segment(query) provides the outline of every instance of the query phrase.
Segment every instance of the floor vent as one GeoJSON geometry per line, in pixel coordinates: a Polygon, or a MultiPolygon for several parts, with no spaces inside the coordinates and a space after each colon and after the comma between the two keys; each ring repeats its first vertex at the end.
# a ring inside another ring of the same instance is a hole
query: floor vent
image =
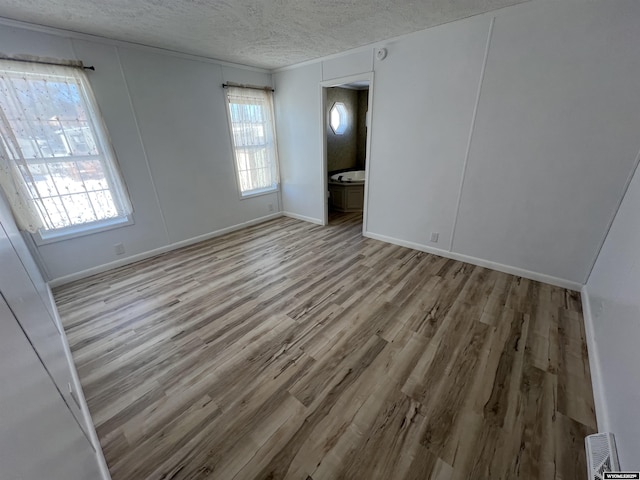
{"type": "Polygon", "coordinates": [[[587,459],[588,480],[603,480],[604,476],[604,472],[618,472],[620,469],[614,435],[611,433],[600,433],[590,435],[585,438],[585,443],[587,459]]]}

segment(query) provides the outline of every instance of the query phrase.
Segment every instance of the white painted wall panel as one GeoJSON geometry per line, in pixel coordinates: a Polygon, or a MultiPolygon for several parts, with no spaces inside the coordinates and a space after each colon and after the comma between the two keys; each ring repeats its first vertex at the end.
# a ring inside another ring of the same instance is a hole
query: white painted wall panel
{"type": "Polygon", "coordinates": [[[121,48],[120,55],[148,156],[152,174],[155,181],[171,243],[212,231],[218,222],[229,225],[231,213],[226,207],[238,197],[232,160],[231,141],[226,119],[222,73],[220,66],[180,58],[121,48]]]}
{"type": "Polygon", "coordinates": [[[0,296],[0,349],[2,356],[0,367],[0,450],[0,476],[5,479],[89,480],[101,478],[94,451],[65,404],[4,300],[0,296]]]}
{"type": "MultiPolygon", "coordinates": [[[[40,273],[36,264],[4,201],[4,197],[0,194],[0,292],[10,308],[23,333],[29,341],[28,346],[38,358],[49,377],[57,389],[56,396],[42,398],[42,409],[48,411],[56,404],[62,402],[75,419],[75,424],[67,425],[68,431],[60,431],[60,437],[67,437],[79,427],[96,448],[100,446],[82,390],[59,316],[51,293],[40,273]]],[[[77,462],[82,449],[74,449],[73,454],[60,450],[61,459],[52,454],[56,449],[48,445],[38,454],[44,457],[38,461],[56,463],[77,462]]],[[[32,418],[18,415],[10,423],[9,429],[0,428],[0,442],[7,441],[12,429],[33,429],[32,418]]],[[[108,477],[107,468],[101,451],[92,451],[91,472],[97,466],[108,477]]],[[[18,382],[2,382],[2,388],[13,398],[23,394],[18,382]]],[[[18,374],[28,375],[34,384],[39,373],[25,367],[18,374]]],[[[51,442],[51,433],[43,427],[41,434],[51,442]]],[[[12,354],[2,347],[3,363],[12,354]]],[[[12,414],[0,405],[0,417],[12,414]]],[[[35,414],[38,421],[42,421],[43,412],[29,412],[35,414]]],[[[0,315],[1,322],[10,322],[11,318],[0,315]]],[[[72,469],[83,468],[77,465],[69,465],[72,469]]],[[[31,355],[21,351],[22,357],[31,355]]],[[[23,457],[13,460],[19,463],[23,457]]],[[[8,341],[21,341],[9,338],[8,341]]]]}
{"type": "Polygon", "coordinates": [[[0,275],[0,289],[6,301],[16,316],[29,340],[45,365],[61,393],[70,410],[86,431],[80,406],[75,403],[69,391],[68,385],[73,383],[72,375],[67,361],[61,332],[48,310],[45,303],[34,286],[14,248],[10,242],[2,225],[0,225],[0,275]]]}
{"type": "Polygon", "coordinates": [[[274,75],[276,112],[276,121],[279,153],[281,166],[283,211],[321,222],[324,216],[325,184],[321,151],[321,123],[322,119],[321,106],[320,83],[322,77],[321,65],[319,63],[280,72],[274,75]]]}
{"type": "Polygon", "coordinates": [[[621,196],[640,144],[640,93],[637,80],[640,76],[640,2],[617,0],[612,2],[545,2],[497,15],[480,100],[453,248],[456,252],[581,283],[585,282],[621,196]]]}
{"type": "Polygon", "coordinates": [[[363,73],[371,72],[373,69],[373,48],[370,48],[322,61],[322,80],[328,80],[363,73]]]}
{"type": "Polygon", "coordinates": [[[76,59],[71,40],[60,36],[55,36],[38,33],[20,28],[0,25],[0,53],[8,55],[31,55],[61,59],[76,59]]]}
{"type": "MultiPolygon", "coordinates": [[[[268,214],[267,202],[277,206],[277,194],[268,195],[241,200],[234,170],[231,141],[226,113],[225,92],[222,86],[223,80],[221,65],[142,51],[135,49],[120,48],[120,55],[138,121],[171,243],[191,238],[268,214]]],[[[248,71],[250,82],[256,77],[248,71]]]]}
{"type": "Polygon", "coordinates": [[[623,470],[640,471],[640,440],[638,436],[640,429],[640,415],[638,410],[640,403],[640,351],[638,347],[640,336],[640,260],[638,253],[640,242],[640,223],[637,218],[640,207],[640,172],[636,172],[586,286],[592,318],[593,338],[599,364],[600,376],[595,379],[598,391],[603,395],[605,408],[604,418],[599,418],[599,429],[614,432],[623,470]]]}
{"type": "Polygon", "coordinates": [[[72,375],[67,360],[62,337],[63,333],[59,328],[46,305],[45,301],[39,293],[23,265],[24,261],[18,255],[10,241],[3,224],[0,224],[0,283],[0,289],[6,301],[16,316],[34,348],[47,368],[53,380],[56,384],[69,408],[83,429],[87,430],[80,406],[75,403],[69,391],[68,385],[73,383],[72,375]]]}
{"type": "Polygon", "coordinates": [[[372,141],[369,165],[369,204],[367,226],[370,232],[447,250],[451,236],[467,143],[490,23],[490,17],[478,17],[473,19],[427,30],[403,40],[387,45],[388,57],[382,61],[376,61],[373,101],[372,141]],[[439,232],[439,243],[430,243],[431,232],[439,232]]]}
{"type": "Polygon", "coordinates": [[[29,277],[30,277],[36,290],[46,309],[54,326],[61,331],[62,327],[58,325],[55,321],[54,307],[49,300],[49,290],[39,267],[36,263],[33,256],[22,235],[23,235],[18,229],[12,216],[11,211],[5,199],[4,193],[0,191],[0,234],[4,231],[8,241],[13,247],[29,277]]]}
{"type": "Polygon", "coordinates": [[[250,69],[246,69],[238,67],[234,67],[226,65],[221,65],[222,73],[223,82],[232,82],[256,86],[272,86],[272,75],[261,71],[255,71],[250,69]]]}

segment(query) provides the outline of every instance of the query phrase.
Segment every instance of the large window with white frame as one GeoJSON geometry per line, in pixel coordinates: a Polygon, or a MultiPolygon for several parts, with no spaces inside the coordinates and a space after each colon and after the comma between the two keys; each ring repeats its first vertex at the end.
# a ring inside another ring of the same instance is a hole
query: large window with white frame
{"type": "Polygon", "coordinates": [[[233,146],[236,171],[240,193],[244,197],[269,192],[276,191],[279,185],[278,162],[274,121],[272,92],[268,90],[234,87],[226,87],[227,94],[229,122],[233,146]]]}
{"type": "Polygon", "coordinates": [[[41,241],[68,237],[129,223],[132,209],[109,139],[86,75],[81,68],[0,60],[0,183],[18,221],[26,230],[37,231],[41,241]],[[28,215],[30,210],[35,218],[19,218],[28,215]]]}

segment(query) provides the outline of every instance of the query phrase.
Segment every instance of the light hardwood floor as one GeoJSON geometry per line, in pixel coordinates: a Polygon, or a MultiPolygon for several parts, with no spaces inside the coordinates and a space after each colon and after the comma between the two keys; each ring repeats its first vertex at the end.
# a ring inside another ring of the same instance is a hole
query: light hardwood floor
{"type": "Polygon", "coordinates": [[[361,237],[358,215],[336,216],[328,228],[282,218],[61,287],[55,295],[97,430],[114,480],[161,479],[282,479],[583,479],[586,472],[583,437],[595,431],[595,418],[579,293],[361,237]]]}

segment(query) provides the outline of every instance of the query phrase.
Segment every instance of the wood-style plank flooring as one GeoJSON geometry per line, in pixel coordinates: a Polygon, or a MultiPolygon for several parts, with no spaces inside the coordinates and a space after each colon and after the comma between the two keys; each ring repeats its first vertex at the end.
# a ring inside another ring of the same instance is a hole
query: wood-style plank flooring
{"type": "Polygon", "coordinates": [[[285,217],[57,288],[55,294],[95,425],[114,480],[163,479],[291,479],[300,480],[352,479],[582,479],[586,471],[583,438],[596,429],[580,297],[575,292],[362,237],[358,214],[337,216],[329,227],[321,227],[285,217]]]}

